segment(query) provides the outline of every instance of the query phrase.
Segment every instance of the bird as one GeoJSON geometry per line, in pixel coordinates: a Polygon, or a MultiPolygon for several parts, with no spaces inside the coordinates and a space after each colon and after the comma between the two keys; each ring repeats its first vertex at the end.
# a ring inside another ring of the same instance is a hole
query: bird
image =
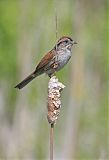
{"type": "Polygon", "coordinates": [[[62,36],[57,42],[53,49],[46,54],[41,60],[38,64],[33,72],[22,81],[14,87],[20,89],[21,89],[27,85],[27,84],[40,75],[44,73],[45,73],[51,78],[54,74],[65,66],[71,57],[72,53],[71,49],[74,44],[76,44],[78,43],[71,38],[72,37],[66,36],[62,36]]]}

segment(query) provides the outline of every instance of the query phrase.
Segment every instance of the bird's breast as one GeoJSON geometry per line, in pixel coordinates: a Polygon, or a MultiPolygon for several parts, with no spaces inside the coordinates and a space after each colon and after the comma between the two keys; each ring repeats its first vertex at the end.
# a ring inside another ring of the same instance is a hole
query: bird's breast
{"type": "Polygon", "coordinates": [[[60,51],[57,53],[56,60],[58,64],[57,70],[60,70],[63,66],[64,68],[65,63],[66,65],[67,63],[71,57],[71,51],[70,50],[66,50],[64,51],[60,51]]]}

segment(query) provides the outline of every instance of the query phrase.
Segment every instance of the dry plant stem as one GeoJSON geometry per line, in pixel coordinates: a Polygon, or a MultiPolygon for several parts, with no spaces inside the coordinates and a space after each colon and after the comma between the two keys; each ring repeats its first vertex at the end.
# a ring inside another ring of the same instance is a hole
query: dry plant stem
{"type": "Polygon", "coordinates": [[[54,135],[54,124],[51,124],[50,133],[50,160],[53,160],[53,147],[54,135]]]}
{"type": "Polygon", "coordinates": [[[56,33],[56,41],[58,37],[58,24],[57,11],[57,0],[54,0],[55,5],[54,3],[55,7],[55,21],[56,33]]]}

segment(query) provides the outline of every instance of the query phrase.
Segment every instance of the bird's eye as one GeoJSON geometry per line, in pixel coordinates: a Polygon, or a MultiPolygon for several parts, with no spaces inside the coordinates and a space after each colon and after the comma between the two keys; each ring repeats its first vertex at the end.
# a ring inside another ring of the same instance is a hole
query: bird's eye
{"type": "Polygon", "coordinates": [[[68,43],[68,40],[66,40],[65,43],[68,43]]]}

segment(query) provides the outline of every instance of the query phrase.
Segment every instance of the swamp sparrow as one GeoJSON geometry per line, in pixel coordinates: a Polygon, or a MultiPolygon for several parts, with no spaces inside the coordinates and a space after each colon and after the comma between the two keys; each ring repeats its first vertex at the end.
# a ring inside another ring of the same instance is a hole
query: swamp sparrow
{"type": "Polygon", "coordinates": [[[53,49],[44,56],[39,63],[36,68],[34,72],[33,72],[26,78],[17,85],[14,87],[20,89],[27,85],[28,83],[38,76],[44,73],[45,73],[50,77],[56,72],[62,68],[63,68],[66,63],[67,65],[67,63],[71,57],[71,49],[73,45],[74,44],[78,44],[73,40],[71,40],[73,39],[67,36],[64,36],[60,38],[53,49]]]}

